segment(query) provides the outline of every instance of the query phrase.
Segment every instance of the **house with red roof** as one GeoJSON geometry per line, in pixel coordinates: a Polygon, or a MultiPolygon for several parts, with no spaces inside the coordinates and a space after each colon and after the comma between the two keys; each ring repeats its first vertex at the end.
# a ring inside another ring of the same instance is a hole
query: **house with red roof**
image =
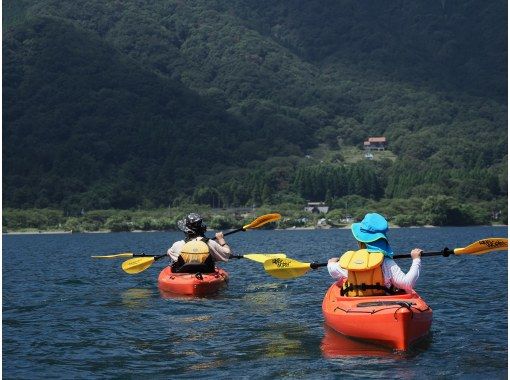
{"type": "Polygon", "coordinates": [[[379,151],[381,150],[385,150],[387,147],[387,141],[385,137],[369,137],[368,140],[364,141],[364,149],[368,151],[375,150],[379,151]]]}

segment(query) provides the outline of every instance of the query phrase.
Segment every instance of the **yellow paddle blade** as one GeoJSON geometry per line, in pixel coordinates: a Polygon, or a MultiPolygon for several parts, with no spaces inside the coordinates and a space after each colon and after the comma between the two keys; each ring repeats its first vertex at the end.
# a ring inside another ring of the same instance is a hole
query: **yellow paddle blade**
{"type": "Polygon", "coordinates": [[[310,263],[303,263],[292,259],[286,258],[275,258],[264,261],[264,268],[268,274],[274,277],[282,279],[289,279],[302,276],[311,269],[310,263]]]}
{"type": "Polygon", "coordinates": [[[259,217],[250,223],[244,226],[243,225],[243,229],[257,228],[262,226],[268,223],[280,220],[281,219],[281,215],[277,213],[272,213],[274,214],[267,214],[259,217]]]}
{"type": "Polygon", "coordinates": [[[133,257],[133,253],[121,253],[112,255],[94,256],[90,256],[93,258],[103,258],[108,259],[120,257],[133,257]]]}
{"type": "Polygon", "coordinates": [[[468,254],[472,254],[477,255],[482,254],[493,251],[508,250],[508,238],[488,238],[486,239],[480,240],[473,243],[466,247],[460,248],[455,248],[454,251],[455,255],[468,254]]]}
{"type": "Polygon", "coordinates": [[[262,253],[256,254],[258,253],[254,253],[252,254],[244,254],[243,257],[260,263],[264,263],[266,261],[270,259],[277,258],[285,258],[286,256],[285,254],[281,253],[267,254],[269,253],[262,253]]]}
{"type": "Polygon", "coordinates": [[[155,259],[154,257],[141,257],[137,258],[134,258],[126,261],[122,263],[122,268],[126,273],[131,274],[135,274],[139,273],[143,271],[149,267],[154,263],[155,259]]]}

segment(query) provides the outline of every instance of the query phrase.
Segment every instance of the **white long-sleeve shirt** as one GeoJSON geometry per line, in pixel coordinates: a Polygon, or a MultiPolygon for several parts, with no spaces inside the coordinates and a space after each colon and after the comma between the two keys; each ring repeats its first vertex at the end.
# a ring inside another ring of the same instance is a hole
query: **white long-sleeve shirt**
{"type": "MultiPolygon", "coordinates": [[[[385,257],[382,264],[382,270],[385,283],[385,286],[389,288],[392,285],[397,288],[404,290],[408,293],[411,292],[420,274],[421,258],[413,259],[411,266],[406,275],[392,258],[385,257]]],[[[338,262],[330,262],[327,267],[330,275],[335,279],[340,280],[347,277],[348,273],[346,269],[341,268],[338,262]]]]}
{"type": "MultiPolygon", "coordinates": [[[[214,261],[222,261],[227,262],[232,252],[228,245],[222,246],[214,240],[210,239],[207,242],[211,255],[214,261]]],[[[183,239],[174,243],[167,251],[167,253],[173,261],[177,261],[185,242],[183,239]]],[[[203,239],[200,237],[191,240],[197,241],[203,239]]]]}

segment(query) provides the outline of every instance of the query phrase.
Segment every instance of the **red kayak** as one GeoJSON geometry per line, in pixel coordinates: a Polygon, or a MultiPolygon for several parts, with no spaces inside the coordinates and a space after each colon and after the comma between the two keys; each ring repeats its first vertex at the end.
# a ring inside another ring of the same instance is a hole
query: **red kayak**
{"type": "Polygon", "coordinates": [[[159,289],[165,292],[170,292],[175,294],[197,296],[209,295],[217,292],[224,287],[225,287],[228,281],[228,273],[222,269],[216,267],[214,273],[173,273],[170,266],[166,266],[160,273],[158,279],[158,285],[159,289]]]}
{"type": "Polygon", "coordinates": [[[384,296],[350,297],[340,296],[340,290],[341,284],[335,283],[328,290],[323,301],[322,308],[326,324],[336,331],[350,337],[369,340],[399,350],[406,350],[414,343],[429,333],[432,321],[432,310],[416,292],[403,294],[384,296]]]}

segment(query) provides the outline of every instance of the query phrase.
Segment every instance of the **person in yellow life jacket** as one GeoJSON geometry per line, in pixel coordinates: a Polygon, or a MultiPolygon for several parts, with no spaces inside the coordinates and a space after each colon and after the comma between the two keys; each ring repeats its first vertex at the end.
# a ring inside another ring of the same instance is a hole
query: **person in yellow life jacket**
{"type": "Polygon", "coordinates": [[[341,291],[342,295],[353,297],[392,294],[401,289],[410,294],[420,274],[421,258],[422,249],[416,248],[411,251],[412,263],[407,275],[403,272],[393,259],[393,252],[389,244],[387,235],[388,229],[388,223],[382,215],[375,213],[368,213],[360,223],[352,223],[351,230],[358,243],[359,249],[355,251],[348,251],[339,258],[335,257],[328,260],[328,271],[331,276],[339,281],[344,280],[341,291]]]}
{"type": "Polygon", "coordinates": [[[215,261],[227,261],[232,253],[231,249],[225,240],[222,231],[215,234],[216,240],[206,238],[205,234],[207,227],[203,222],[202,217],[196,213],[191,213],[185,218],[178,221],[177,225],[180,230],[186,234],[185,239],[176,242],[166,251],[172,261],[172,271],[175,273],[212,273],[215,269],[215,261]]]}

